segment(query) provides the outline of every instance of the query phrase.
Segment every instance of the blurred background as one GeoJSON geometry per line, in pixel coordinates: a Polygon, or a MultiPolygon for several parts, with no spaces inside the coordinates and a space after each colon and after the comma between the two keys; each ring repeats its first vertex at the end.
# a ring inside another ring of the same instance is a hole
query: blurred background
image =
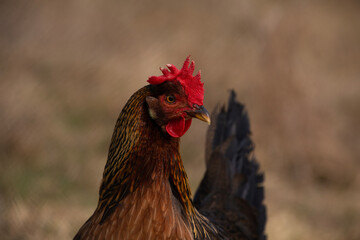
{"type": "MultiPolygon", "coordinates": [[[[145,85],[148,76],[160,74],[159,68],[170,62],[179,67],[190,53],[202,75],[205,86],[205,106],[210,109],[227,101],[229,90],[235,88],[239,100],[246,105],[251,119],[255,153],[266,176],[266,203],[268,210],[267,234],[270,240],[309,239],[360,239],[360,13],[360,1],[249,0],[149,1],[67,1],[32,1],[2,0],[0,6],[0,239],[70,239],[93,212],[97,203],[99,186],[115,121],[126,101],[135,91],[145,85]]],[[[191,129],[182,139],[182,154],[194,193],[204,172],[204,145],[207,125],[194,120],[191,129]]]]}

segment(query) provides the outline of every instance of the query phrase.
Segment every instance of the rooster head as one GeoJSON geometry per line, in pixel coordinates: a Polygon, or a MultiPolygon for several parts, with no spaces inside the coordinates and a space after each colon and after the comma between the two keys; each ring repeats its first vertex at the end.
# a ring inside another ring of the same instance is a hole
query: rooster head
{"type": "Polygon", "coordinates": [[[190,61],[188,56],[180,70],[171,64],[167,64],[168,69],[159,68],[164,75],[158,76],[151,76],[148,80],[152,88],[152,95],[148,96],[146,99],[150,116],[158,125],[172,137],[181,137],[189,129],[193,117],[197,118],[210,124],[210,119],[208,111],[203,107],[204,89],[201,80],[200,70],[197,75],[193,76],[195,65],[194,61],[190,61]]]}

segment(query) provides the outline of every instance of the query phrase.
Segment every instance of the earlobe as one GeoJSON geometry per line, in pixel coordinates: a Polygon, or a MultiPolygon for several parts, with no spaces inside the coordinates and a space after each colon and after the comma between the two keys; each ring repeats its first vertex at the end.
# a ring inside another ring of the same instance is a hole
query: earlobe
{"type": "Polygon", "coordinates": [[[156,110],[159,106],[159,100],[156,98],[151,96],[147,96],[146,99],[146,100],[148,107],[149,114],[152,119],[156,120],[158,117],[156,111],[156,110]]]}
{"type": "Polygon", "coordinates": [[[146,101],[149,107],[156,107],[154,106],[159,104],[159,100],[156,98],[151,96],[147,96],[146,99],[146,101]]]}

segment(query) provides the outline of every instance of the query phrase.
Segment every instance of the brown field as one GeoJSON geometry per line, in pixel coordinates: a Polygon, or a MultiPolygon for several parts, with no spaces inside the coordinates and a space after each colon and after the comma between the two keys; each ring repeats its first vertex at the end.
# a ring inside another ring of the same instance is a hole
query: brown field
{"type": "MultiPolygon", "coordinates": [[[[136,2],[126,1],[22,1],[9,0],[0,2],[0,239],[70,239],[96,207],[99,185],[115,121],[122,107],[134,91],[146,84],[147,77],[160,74],[158,67],[170,63],[180,66],[187,55],[191,54],[202,74],[205,85],[205,105],[209,110],[219,103],[225,103],[230,89],[235,89],[239,100],[246,104],[252,123],[253,140],[256,144],[256,155],[266,176],[266,203],[268,210],[267,234],[270,240],[330,239],[360,240],[360,3],[356,1],[247,0],[151,1],[136,2]]],[[[206,124],[194,121],[190,130],[182,140],[182,153],[194,193],[204,171],[204,148],[206,124]]]]}

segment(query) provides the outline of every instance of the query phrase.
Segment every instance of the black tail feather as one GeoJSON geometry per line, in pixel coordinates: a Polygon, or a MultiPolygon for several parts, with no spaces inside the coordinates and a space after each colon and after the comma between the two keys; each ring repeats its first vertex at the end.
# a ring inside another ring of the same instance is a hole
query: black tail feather
{"type": "Polygon", "coordinates": [[[236,95],[234,91],[231,91],[227,110],[223,106],[215,117],[213,126],[208,130],[206,161],[207,167],[207,171],[195,195],[194,202],[195,206],[201,209],[204,204],[215,191],[225,193],[225,191],[232,194],[230,197],[242,199],[256,212],[257,232],[257,239],[265,240],[266,238],[264,231],[266,220],[266,209],[263,203],[264,197],[264,189],[262,185],[264,181],[264,175],[259,173],[259,165],[253,155],[254,145],[250,137],[250,123],[245,109],[243,105],[236,101],[236,95]],[[228,176],[221,176],[228,172],[228,176]],[[218,157],[219,153],[224,157],[218,157]]]}

